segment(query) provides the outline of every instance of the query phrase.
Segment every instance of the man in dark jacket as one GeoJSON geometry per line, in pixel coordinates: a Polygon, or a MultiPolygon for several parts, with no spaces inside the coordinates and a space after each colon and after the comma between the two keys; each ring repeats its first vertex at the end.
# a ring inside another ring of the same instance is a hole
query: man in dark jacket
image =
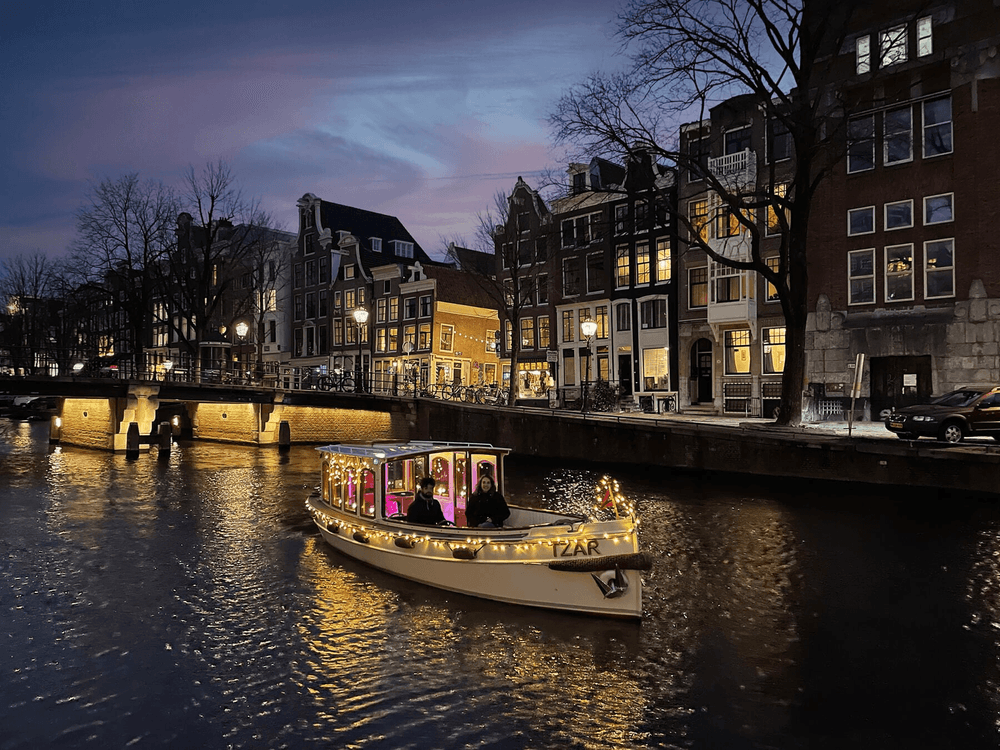
{"type": "Polygon", "coordinates": [[[406,521],[413,523],[433,525],[445,521],[444,515],[440,505],[433,493],[436,482],[433,477],[428,476],[421,479],[419,489],[407,512],[406,521]]]}

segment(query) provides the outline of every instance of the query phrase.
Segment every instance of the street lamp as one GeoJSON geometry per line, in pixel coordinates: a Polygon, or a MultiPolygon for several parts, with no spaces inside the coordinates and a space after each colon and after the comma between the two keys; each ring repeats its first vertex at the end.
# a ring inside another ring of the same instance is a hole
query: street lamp
{"type": "Polygon", "coordinates": [[[361,365],[362,353],[362,332],[369,316],[368,310],[362,308],[356,308],[352,314],[357,326],[358,357],[355,364],[356,375],[355,382],[355,390],[365,391],[364,385],[361,380],[362,376],[362,369],[361,365]]]}
{"type": "MultiPolygon", "coordinates": [[[[409,380],[411,375],[409,355],[414,351],[414,344],[410,341],[405,341],[402,348],[404,355],[403,371],[404,377],[404,388],[408,379],[409,380]]],[[[416,386],[415,379],[413,377],[414,395],[416,395],[416,386]]]]}
{"type": "Polygon", "coordinates": [[[235,329],[240,345],[240,364],[246,368],[245,373],[248,381],[249,377],[249,370],[248,363],[243,362],[244,357],[246,357],[245,344],[245,339],[249,330],[249,326],[245,321],[241,320],[236,324],[235,329]]]}
{"type": "Polygon", "coordinates": [[[593,320],[586,320],[581,322],[581,331],[587,342],[587,356],[586,377],[584,386],[583,411],[587,412],[587,405],[589,385],[591,370],[591,362],[593,341],[597,330],[597,323],[593,320]]]}

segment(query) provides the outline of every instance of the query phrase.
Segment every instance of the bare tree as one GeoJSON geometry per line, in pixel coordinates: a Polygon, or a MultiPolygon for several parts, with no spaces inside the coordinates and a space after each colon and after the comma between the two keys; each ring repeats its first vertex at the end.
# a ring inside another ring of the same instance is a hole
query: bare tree
{"type": "Polygon", "coordinates": [[[562,96],[551,118],[558,141],[596,153],[628,154],[638,147],[703,179],[707,189],[741,226],[746,239],[743,253],[724,255],[708,243],[699,223],[679,211],[678,222],[688,232],[688,248],[700,250],[722,265],[756,272],[774,286],[786,322],[786,353],[779,424],[792,424],[801,419],[808,289],[806,235],[816,187],[836,160],[827,144],[839,135],[844,116],[833,108],[827,95],[833,78],[828,66],[842,43],[855,2],[817,4],[815,13],[799,0],[631,0],[619,17],[619,32],[635,64],[623,74],[592,76],[562,96]],[[712,173],[698,154],[686,153],[679,140],[680,124],[701,119],[711,106],[737,94],[750,94],[767,121],[780,123],[791,139],[792,175],[779,178],[772,164],[764,179],[735,180],[712,173]],[[768,267],[761,251],[762,230],[756,219],[767,216],[780,240],[777,268],[768,267]]]}
{"type": "MultiPolygon", "coordinates": [[[[520,351],[519,321],[526,309],[536,306],[536,280],[541,272],[549,269],[557,251],[558,243],[548,241],[554,231],[551,222],[545,223],[549,213],[538,217],[541,221],[539,226],[534,228],[529,242],[522,241],[520,219],[512,203],[514,196],[498,191],[494,196],[493,205],[484,212],[477,215],[474,249],[483,254],[491,256],[491,263],[468,264],[457,252],[455,243],[449,243],[448,256],[471,274],[500,315],[500,349],[504,355],[510,357],[512,365],[512,378],[508,396],[508,404],[512,406],[517,395],[513,380],[515,364],[520,351]]],[[[526,185],[519,180],[519,186],[526,185]]]]}
{"type": "Polygon", "coordinates": [[[5,350],[9,365],[16,373],[36,374],[55,361],[50,332],[52,326],[58,316],[57,303],[53,296],[54,285],[53,264],[44,253],[37,252],[27,255],[22,254],[3,260],[0,278],[0,297],[3,303],[2,345],[5,350]]]}
{"type": "Polygon", "coordinates": [[[92,188],[88,196],[88,204],[77,212],[77,235],[70,258],[71,267],[86,289],[100,294],[110,312],[122,312],[127,340],[114,342],[117,354],[129,353],[136,367],[142,366],[143,350],[150,344],[155,298],[158,293],[156,286],[157,269],[174,244],[173,228],[177,213],[177,199],[173,191],[159,182],[141,181],[138,174],[130,173],[115,180],[105,179],[92,188]]]}
{"type": "Polygon", "coordinates": [[[270,216],[262,210],[257,200],[245,197],[229,165],[223,161],[207,164],[200,172],[191,167],[186,174],[181,199],[182,207],[188,209],[178,217],[177,241],[162,263],[157,265],[163,305],[169,312],[166,318],[177,339],[196,363],[196,368],[201,369],[201,344],[213,341],[220,328],[232,322],[233,304],[238,309],[241,299],[246,301],[247,295],[239,293],[237,283],[253,264],[253,254],[259,250],[259,243],[272,228],[270,216]]]}

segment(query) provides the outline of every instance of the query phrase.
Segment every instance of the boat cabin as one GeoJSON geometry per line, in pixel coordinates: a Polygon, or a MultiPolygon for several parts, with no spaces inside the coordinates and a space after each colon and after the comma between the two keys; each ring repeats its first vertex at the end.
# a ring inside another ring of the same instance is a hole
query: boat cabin
{"type": "Polygon", "coordinates": [[[434,493],[442,508],[445,518],[457,526],[466,526],[466,501],[484,474],[492,477],[498,490],[504,494],[503,459],[509,450],[485,444],[415,442],[363,445],[330,445],[318,449],[322,455],[322,497],[331,507],[369,519],[389,519],[405,515],[423,477],[430,476],[436,480],[434,493]]]}

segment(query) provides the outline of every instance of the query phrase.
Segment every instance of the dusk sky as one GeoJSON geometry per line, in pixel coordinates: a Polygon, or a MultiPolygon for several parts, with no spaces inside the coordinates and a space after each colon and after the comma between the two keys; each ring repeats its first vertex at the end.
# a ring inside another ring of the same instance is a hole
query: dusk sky
{"type": "Polygon", "coordinates": [[[0,156],[4,178],[0,227],[0,258],[37,251],[61,256],[74,238],[74,212],[84,203],[90,183],[131,172],[178,186],[185,169],[222,158],[229,162],[247,194],[258,198],[285,229],[296,231],[295,201],[308,191],[329,200],[398,216],[426,251],[439,255],[442,237],[462,236],[472,244],[477,213],[488,208],[497,189],[509,191],[519,174],[529,181],[540,168],[559,167],[546,120],[561,92],[591,72],[623,66],[614,32],[615,0],[381,2],[277,3],[222,0],[211,2],[18,2],[5,4],[0,60],[5,71],[0,156]]]}

